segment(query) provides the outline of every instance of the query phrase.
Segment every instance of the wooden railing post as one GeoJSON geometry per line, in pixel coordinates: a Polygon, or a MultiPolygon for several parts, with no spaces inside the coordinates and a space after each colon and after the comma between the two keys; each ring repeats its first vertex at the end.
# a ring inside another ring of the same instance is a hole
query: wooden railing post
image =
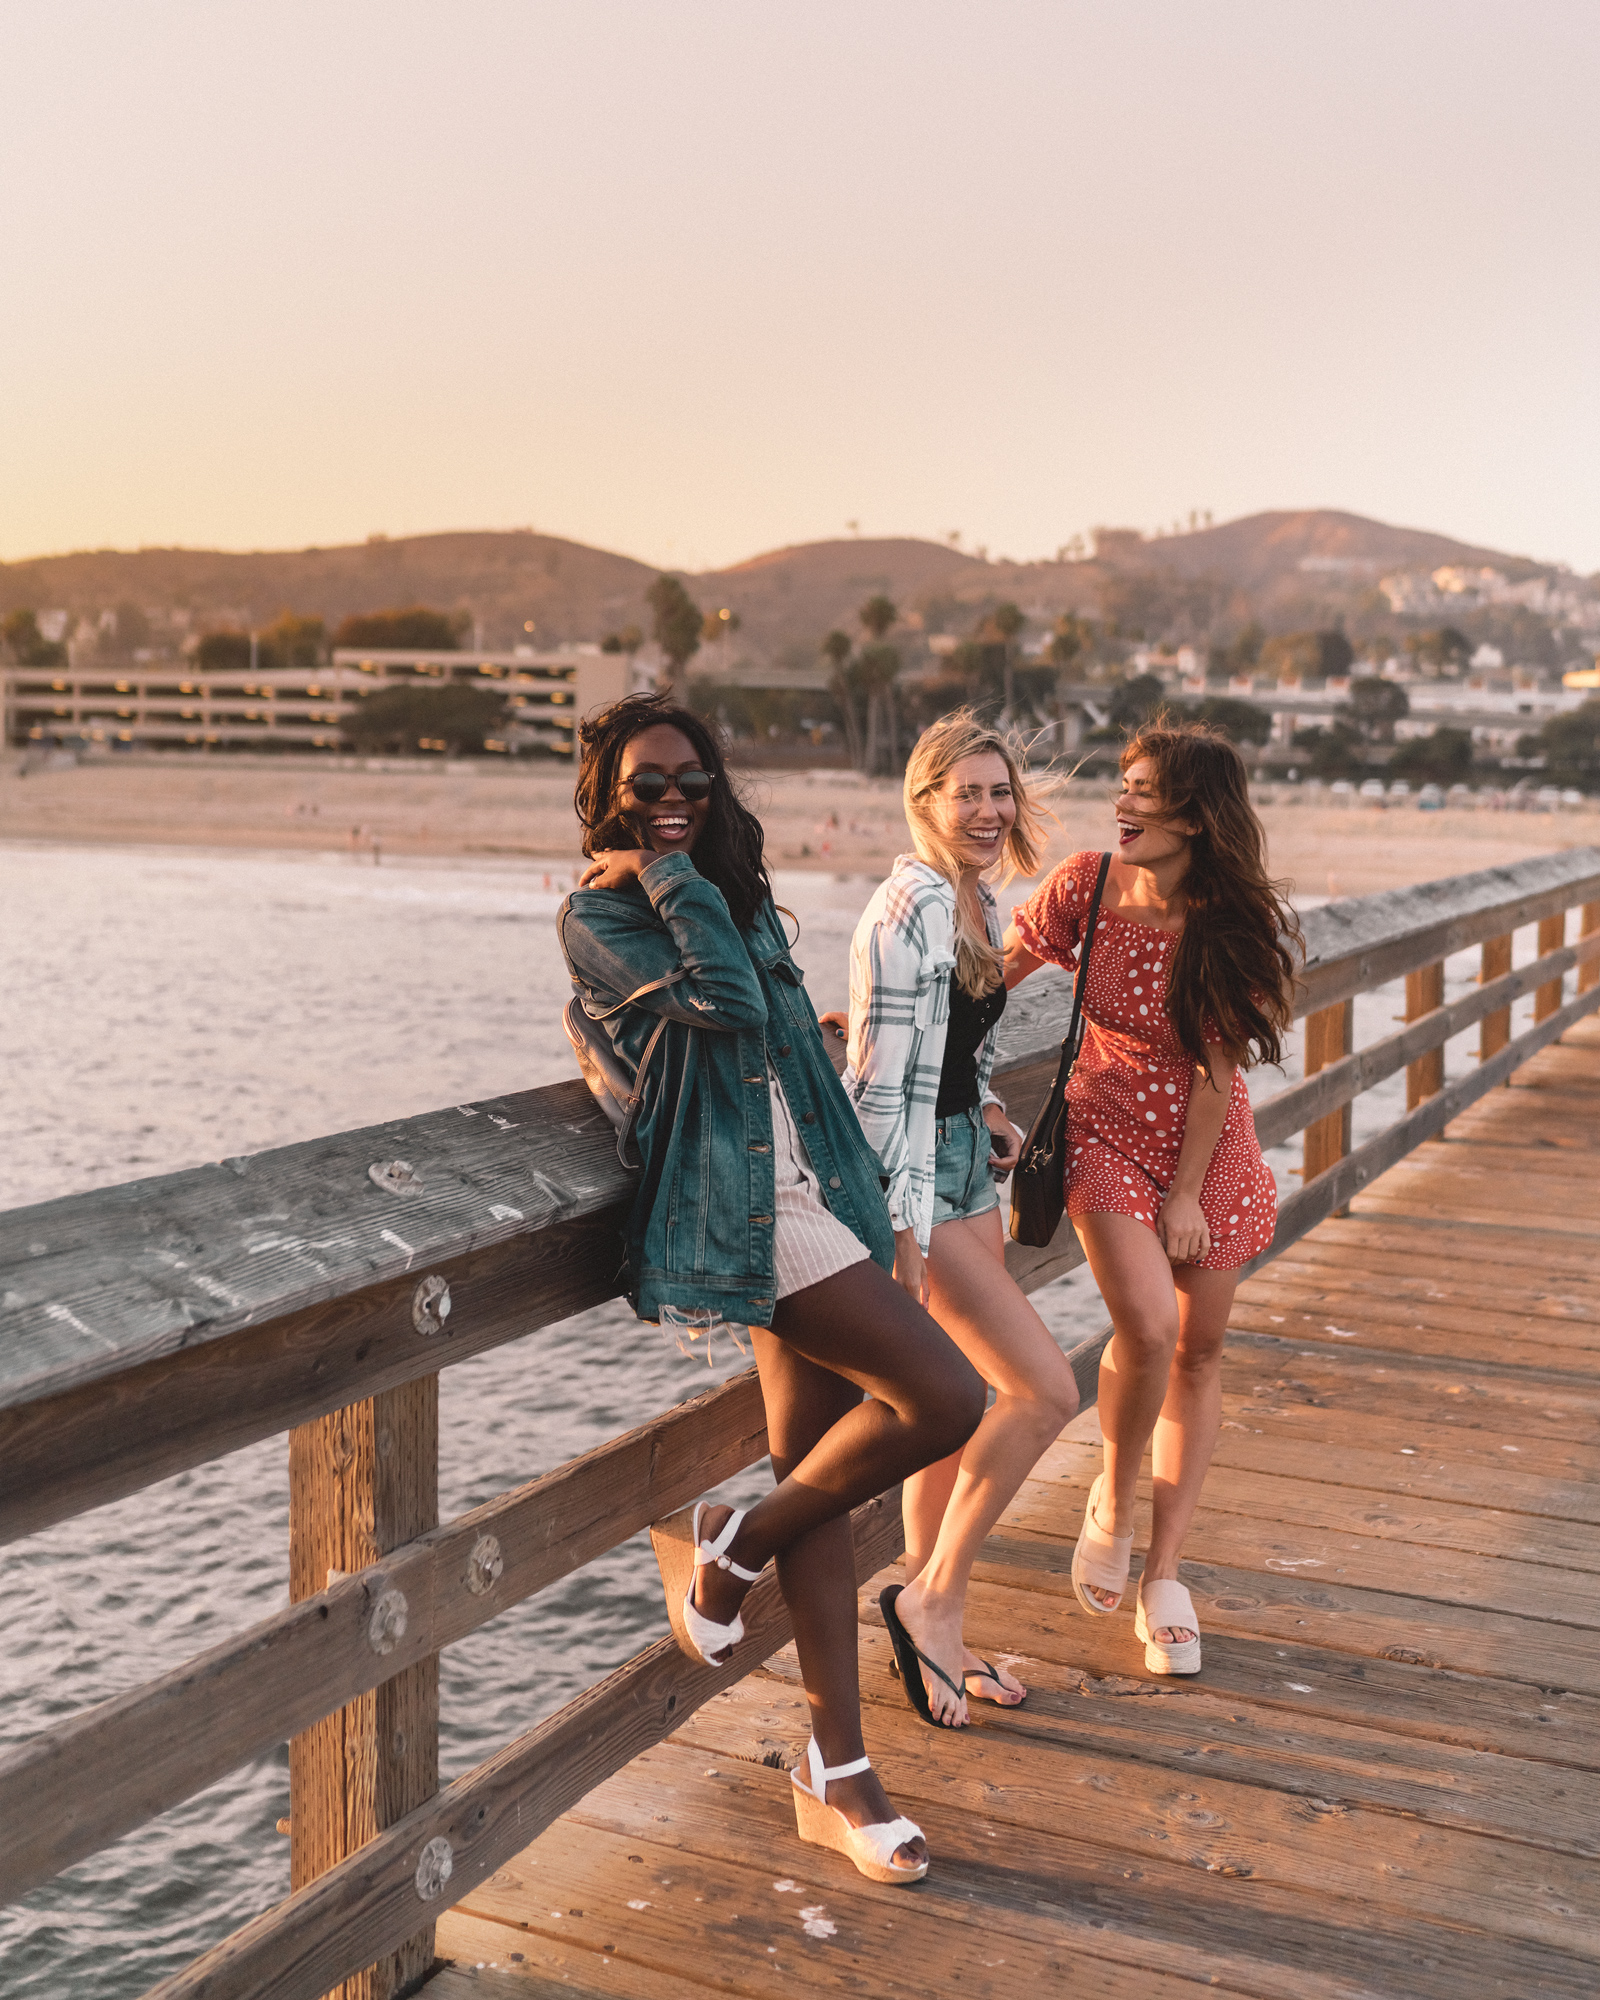
{"type": "MultiPolygon", "coordinates": [[[[1405,1022],[1410,1023],[1441,1007],[1444,1002],[1444,961],[1437,961],[1406,974],[1405,1022]]],[[[1407,1110],[1413,1110],[1444,1087],[1444,1050],[1442,1046],[1427,1052],[1407,1066],[1407,1110]]]]}
{"type": "MultiPolygon", "coordinates": [[[[1600,902],[1587,902],[1582,905],[1579,932],[1580,938],[1587,937],[1600,930],[1600,902]]],[[[1600,980],[1600,960],[1591,960],[1578,967],[1577,990],[1580,994],[1591,990],[1600,980]]]]}
{"type": "MultiPolygon", "coordinates": [[[[1561,949],[1565,942],[1565,911],[1540,920],[1537,936],[1539,956],[1561,949]]],[[[1538,986],[1535,993],[1534,1019],[1536,1024],[1543,1021],[1558,1010],[1562,1004],[1563,982],[1559,979],[1538,986]]]]}
{"type": "MultiPolygon", "coordinates": [[[[1485,984],[1512,971],[1513,935],[1507,934],[1484,940],[1481,953],[1480,984],[1485,984]]],[[[1483,1017],[1480,1026],[1479,1060],[1487,1061],[1509,1042],[1511,1030],[1511,1008],[1507,1006],[1483,1017]]]]}
{"type": "MultiPolygon", "coordinates": [[[[311,1597],[326,1587],[330,1571],[350,1574],[438,1525],[438,1376],[431,1374],[290,1430],[290,1565],[292,1601],[311,1597]]],[[[438,1791],[438,1659],[437,1655],[409,1667],[290,1741],[291,1888],[298,1891],[438,1791]]],[[[331,1990],[341,2000],[389,2000],[419,1983],[435,1956],[431,1924],[383,1959],[331,1990]]],[[[407,1611],[401,1593],[381,1593],[371,1607],[367,1640],[379,1654],[394,1649],[407,1611]]]]}
{"type": "MultiPolygon", "coordinates": [[[[1354,1000],[1348,999],[1306,1016],[1304,1073],[1307,1078],[1353,1052],[1354,1000]]],[[[1303,1138],[1303,1184],[1307,1184],[1351,1151],[1353,1105],[1347,1104],[1306,1126],[1303,1138]]],[[[1337,1213],[1344,1215],[1349,1210],[1341,1208],[1337,1213]]]]}

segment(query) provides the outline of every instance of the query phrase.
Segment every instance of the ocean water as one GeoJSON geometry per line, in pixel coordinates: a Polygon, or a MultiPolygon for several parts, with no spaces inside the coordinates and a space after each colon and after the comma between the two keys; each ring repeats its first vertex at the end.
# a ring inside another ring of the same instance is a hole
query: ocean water
{"type": "MultiPolygon", "coordinates": [[[[8,1208],[573,1075],[557,1016],[569,992],[552,930],[571,864],[387,863],[377,868],[346,856],[0,845],[0,1206],[8,1208]]],[[[278,1436],[1,1550],[0,1751],[63,1717],[136,1685],[278,1609],[287,1599],[287,1447],[278,1436]]],[[[136,1995],[288,1892],[288,1843],[274,1829],[288,1809],[287,1749],[280,1747],[0,1913],[0,1993],[10,2000],[136,1995]]],[[[448,1518],[599,1443],[746,1365],[727,1347],[708,1373],[614,1303],[445,1371],[441,1391],[441,1518],[448,1518]]],[[[537,1598],[510,1610],[443,1656],[441,1761],[448,1782],[666,1631],[648,1540],[642,1536],[537,1598]]],[[[797,956],[818,1009],[845,1004],[845,951],[871,879],[793,873],[777,884],[802,926],[797,956]]],[[[1034,1296],[1064,1346],[1095,1331],[1104,1317],[1093,1283],[1082,1269],[1034,1296]]],[[[1357,1044],[1388,1032],[1401,995],[1394,987],[1358,1002],[1357,1044]]],[[[1357,1103],[1357,1141],[1404,1106],[1400,1077],[1357,1103]]],[[[1272,1156],[1282,1190],[1297,1186],[1298,1141],[1272,1156]]],[[[1475,953],[1447,968],[1450,998],[1473,976],[1475,953]]],[[[768,1477],[756,1467],[727,1492],[752,1499],[768,1477]]],[[[1470,1065],[1467,1036],[1449,1051],[1451,1075],[1470,1065]]]]}

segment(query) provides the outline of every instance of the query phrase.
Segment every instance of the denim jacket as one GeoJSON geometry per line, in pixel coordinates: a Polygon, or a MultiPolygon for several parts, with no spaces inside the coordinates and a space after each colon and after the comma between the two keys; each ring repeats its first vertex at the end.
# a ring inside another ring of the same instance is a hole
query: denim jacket
{"type": "Polygon", "coordinates": [[[662,1015],[669,1023],[652,1056],[635,1133],[643,1168],[627,1231],[630,1301],[641,1318],[655,1320],[664,1304],[685,1312],[709,1308],[730,1321],[769,1326],[775,1305],[773,1245],[775,1176],[767,1063],[771,1060],[830,1208],[885,1270],[892,1270],[894,1249],[877,1161],[828,1058],[810,1001],[770,898],[743,933],[735,926],[722,893],[680,853],[657,859],[623,890],[576,890],[564,901],[558,922],[561,943],[577,993],[592,1016],[617,1005],[637,988],[681,969],[684,977],[611,1014],[604,1024],[630,1072],[662,1015]]]}

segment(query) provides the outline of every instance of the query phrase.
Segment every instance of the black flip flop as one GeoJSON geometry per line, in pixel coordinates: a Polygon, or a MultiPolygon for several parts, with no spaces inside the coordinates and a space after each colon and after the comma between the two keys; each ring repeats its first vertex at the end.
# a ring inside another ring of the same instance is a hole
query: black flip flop
{"type": "Polygon", "coordinates": [[[902,1686],[912,1707],[923,1721],[933,1727],[942,1729],[948,1726],[937,1721],[933,1715],[921,1671],[924,1666],[941,1680],[959,1699],[964,1699],[964,1689],[957,1686],[941,1668],[918,1649],[894,1608],[904,1586],[889,1586],[879,1595],[878,1604],[892,1644],[902,1686]]]}
{"type": "MultiPolygon", "coordinates": [[[[994,1667],[985,1660],[979,1667],[966,1670],[962,1677],[964,1683],[974,1677],[990,1679],[999,1689],[1005,1690],[994,1667]]],[[[993,1697],[968,1693],[968,1699],[990,1700],[995,1706],[1006,1708],[1016,1708],[1025,1704],[1028,1695],[1024,1694],[1021,1700],[999,1702],[993,1697]]]]}

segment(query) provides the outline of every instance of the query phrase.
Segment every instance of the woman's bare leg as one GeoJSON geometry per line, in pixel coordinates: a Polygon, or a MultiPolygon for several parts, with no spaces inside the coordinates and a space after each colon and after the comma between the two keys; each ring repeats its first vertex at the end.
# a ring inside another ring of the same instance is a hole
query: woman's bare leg
{"type": "MultiPolygon", "coordinates": [[[[934,1321],[878,1265],[866,1260],[779,1302],[771,1333],[787,1349],[871,1398],[852,1402],[798,1454],[771,1492],[746,1513],[728,1553],[744,1568],[758,1570],[782,1548],[963,1445],[984,1413],[984,1383],[934,1321]]],[[[727,1571],[708,1566],[696,1572],[695,1607],[718,1623],[731,1620],[748,1587],[727,1571]]],[[[714,1537],[727,1516],[721,1509],[710,1509],[702,1533],[714,1537]]]]}
{"type": "MultiPolygon", "coordinates": [[[[1171,1360],[1178,1341],[1179,1317],[1173,1269],[1155,1233],[1129,1216],[1096,1213],[1072,1218],[1113,1325],[1114,1334],[1102,1357],[1098,1385],[1098,1403],[1104,1446],[1105,1473],[1096,1521],[1102,1533],[1119,1537],[1132,1533],[1136,1486],[1140,1467],[1167,1393],[1171,1360]]],[[[1086,1585],[1107,1608],[1118,1602],[1117,1593],[1086,1585]]]]}
{"type": "MultiPolygon", "coordinates": [[[[857,1598],[849,1517],[839,1514],[800,1535],[777,1555],[777,1577],[792,1620],[813,1733],[827,1766],[851,1763],[865,1753],[860,1715],[857,1598]]],[[[757,1328],[752,1336],[762,1383],[774,1477],[781,1482],[860,1401],[860,1391],[838,1375],[802,1357],[771,1332],[757,1328]]],[[[882,1824],[896,1815],[875,1771],[830,1783],[827,1799],[855,1825],[882,1824]]],[[[901,1864],[926,1857],[926,1844],[920,1840],[896,1851],[901,1864]]]]}
{"type": "MultiPolygon", "coordinates": [[[[1220,1426],[1223,1347],[1238,1274],[1187,1266],[1174,1269],[1180,1328],[1162,1408],[1153,1433],[1153,1498],[1151,1538],[1142,1573],[1146,1579],[1177,1578],[1181,1549],[1195,1513],[1220,1426]]],[[[1197,1635],[1186,1629],[1162,1627],[1154,1635],[1164,1644],[1180,1643],[1197,1635]]]]}
{"type": "MultiPolygon", "coordinates": [[[[931,1312],[997,1395],[960,1454],[932,1551],[903,1591],[895,1609],[918,1646],[961,1687],[965,1670],[984,1664],[964,1644],[962,1624],[971,1568],[988,1534],[1035,1464],[1078,1409],[1078,1395],[1071,1367],[1024,1294],[1005,1271],[1002,1228],[998,1208],[980,1216],[951,1220],[933,1229],[928,1262],[931,1312]]],[[[935,1719],[953,1727],[967,1723],[966,1703],[935,1677],[923,1675],[935,1719]]],[[[1000,1683],[1020,1700],[1026,1691],[1009,1675],[1000,1683]]],[[[917,1477],[933,1485],[944,1465],[917,1477]]]]}
{"type": "MultiPolygon", "coordinates": [[[[1144,1575],[1175,1577],[1180,1546],[1193,1516],[1220,1422],[1220,1357],[1238,1274],[1172,1266],[1153,1231],[1129,1217],[1102,1213],[1073,1218],[1116,1332],[1100,1363],[1099,1400],[1106,1473],[1097,1525],[1118,1537],[1132,1532],[1137,1475],[1153,1435],[1161,1434],[1160,1541],[1153,1535],[1144,1575]],[[1175,1359],[1182,1346],[1187,1357],[1181,1366],[1175,1359]]],[[[1194,1634],[1165,1627],[1156,1630],[1163,1643],[1178,1643],[1194,1634]]],[[[1102,1603],[1114,1603],[1116,1594],[1087,1586],[1102,1603]]]]}

